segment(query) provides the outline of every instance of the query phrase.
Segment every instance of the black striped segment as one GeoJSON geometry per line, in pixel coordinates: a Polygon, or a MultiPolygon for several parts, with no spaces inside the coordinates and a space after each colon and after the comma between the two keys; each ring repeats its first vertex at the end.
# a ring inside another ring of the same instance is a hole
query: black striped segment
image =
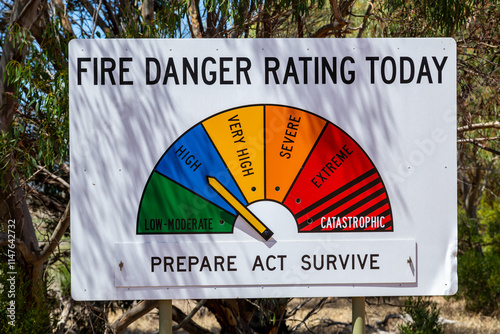
{"type": "Polygon", "coordinates": [[[312,151],[285,200],[284,204],[292,211],[297,222],[298,232],[353,232],[376,231],[393,231],[392,211],[386,189],[375,166],[358,144],[349,136],[339,128],[330,123],[321,136],[312,151]]]}

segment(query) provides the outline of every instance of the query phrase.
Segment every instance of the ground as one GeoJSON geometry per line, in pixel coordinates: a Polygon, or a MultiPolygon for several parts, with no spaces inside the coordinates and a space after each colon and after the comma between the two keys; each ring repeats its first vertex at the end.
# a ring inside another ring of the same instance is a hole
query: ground
{"type": "MultiPolygon", "coordinates": [[[[286,322],[289,329],[295,328],[293,333],[310,333],[321,334],[350,333],[351,311],[351,301],[347,298],[328,298],[322,308],[317,312],[308,317],[305,323],[300,323],[313,309],[321,299],[316,297],[305,304],[286,322]]],[[[458,301],[452,298],[432,297],[431,300],[437,303],[444,326],[445,334],[500,334],[500,318],[483,316],[466,312],[462,301],[458,301]]],[[[403,305],[404,298],[392,297],[390,298],[368,298],[366,306],[367,321],[367,333],[399,333],[398,326],[404,321],[400,316],[400,309],[397,305],[403,305]],[[388,318],[384,327],[379,324],[388,318]]],[[[125,334],[150,334],[158,331],[158,311],[154,310],[126,329],[125,334]]],[[[219,327],[214,317],[202,307],[194,319],[198,324],[215,333],[219,333],[219,327]]],[[[176,300],[172,303],[187,313],[196,305],[196,301],[188,300],[176,300]]],[[[306,302],[307,298],[295,298],[289,304],[289,312],[296,307],[306,302]]],[[[175,333],[186,333],[181,330],[175,333]]],[[[112,317],[117,318],[119,314],[112,317]]]]}

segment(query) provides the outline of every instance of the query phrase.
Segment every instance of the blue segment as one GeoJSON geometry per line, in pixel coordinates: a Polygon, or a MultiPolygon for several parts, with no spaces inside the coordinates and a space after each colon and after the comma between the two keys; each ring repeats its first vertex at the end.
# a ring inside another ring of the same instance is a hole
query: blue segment
{"type": "Polygon", "coordinates": [[[199,124],[193,128],[177,140],[167,151],[158,163],[155,170],[192,191],[202,197],[210,201],[231,213],[239,215],[223,198],[219,196],[207,182],[207,176],[211,176],[217,178],[244,206],[248,204],[230,174],[201,124],[199,124]]]}

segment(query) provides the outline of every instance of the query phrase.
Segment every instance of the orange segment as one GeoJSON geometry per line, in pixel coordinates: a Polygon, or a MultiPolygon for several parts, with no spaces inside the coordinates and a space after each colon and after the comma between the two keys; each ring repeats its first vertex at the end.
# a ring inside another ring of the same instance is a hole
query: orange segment
{"type": "Polygon", "coordinates": [[[264,185],[264,119],[263,106],[249,106],[228,111],[210,118],[203,122],[203,125],[232,175],[248,203],[263,199],[265,190],[264,185]]]}
{"type": "Polygon", "coordinates": [[[315,115],[299,110],[287,107],[279,106],[266,106],[265,114],[266,144],[266,198],[271,200],[282,201],[295,178],[298,175],[303,164],[321,132],[326,124],[325,120],[315,115]]]}

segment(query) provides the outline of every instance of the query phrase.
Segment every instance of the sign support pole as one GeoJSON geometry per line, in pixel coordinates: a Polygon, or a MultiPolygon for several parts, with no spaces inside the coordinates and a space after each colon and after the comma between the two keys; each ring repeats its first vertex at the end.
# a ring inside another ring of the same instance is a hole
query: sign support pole
{"type": "Polygon", "coordinates": [[[159,303],[159,334],[172,334],[172,300],[168,299],[170,300],[160,300],[159,303]]]}
{"type": "Polygon", "coordinates": [[[352,300],[352,314],[353,334],[365,334],[365,297],[353,297],[352,300]]]}

